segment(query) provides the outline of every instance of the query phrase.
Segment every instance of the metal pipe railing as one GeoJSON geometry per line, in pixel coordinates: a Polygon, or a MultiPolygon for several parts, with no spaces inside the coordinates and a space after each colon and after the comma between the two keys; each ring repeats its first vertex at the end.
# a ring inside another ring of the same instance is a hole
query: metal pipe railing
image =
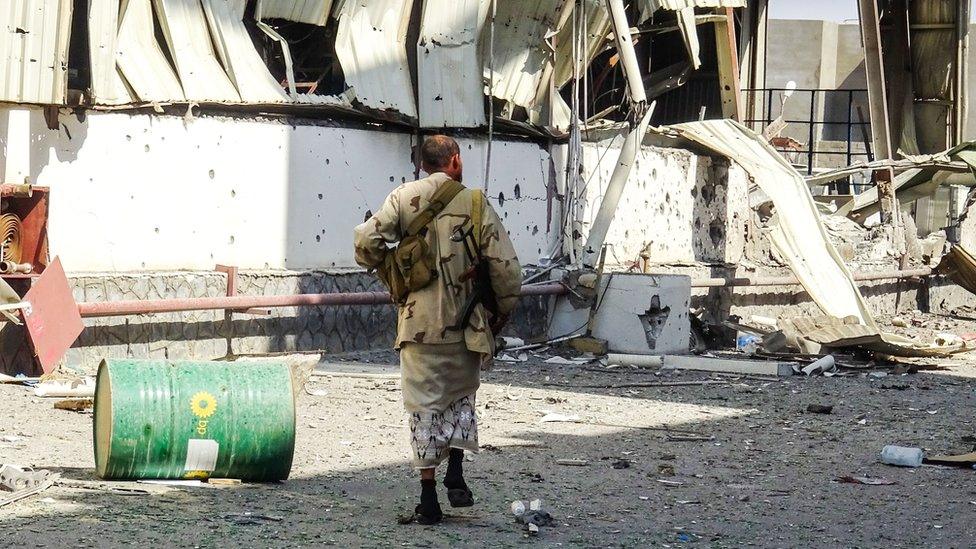
{"type": "MultiPolygon", "coordinates": [[[[240,295],[217,297],[91,302],[84,302],[77,304],[82,317],[105,317],[207,310],[219,310],[242,311],[253,309],[310,306],[371,305],[391,304],[390,294],[386,292],[354,292],[342,293],[244,296],[240,295]]],[[[560,295],[567,292],[566,287],[559,283],[549,283],[523,286],[521,296],[547,295],[560,295]]]]}
{"type": "MultiPolygon", "coordinates": [[[[786,277],[731,278],[712,278],[692,279],[691,286],[695,288],[714,287],[734,287],[787,286],[794,286],[801,285],[800,281],[794,276],[784,276],[786,277]]],[[[853,274],[854,281],[894,280],[907,278],[928,276],[932,274],[932,268],[922,268],[910,270],[901,270],[870,272],[861,272],[853,274]]]]}
{"type": "MultiPolygon", "coordinates": [[[[239,295],[220,297],[190,298],[96,302],[84,302],[77,304],[82,317],[105,317],[207,310],[245,311],[250,309],[313,306],[370,305],[391,304],[388,292],[353,292],[341,293],[250,296],[239,295]]],[[[802,285],[795,276],[782,277],[734,278],[704,278],[692,279],[691,288],[729,287],[795,286],[802,285]]],[[[932,268],[919,269],[871,272],[854,274],[854,281],[892,280],[932,275],[932,268]]],[[[521,296],[563,295],[568,293],[567,286],[558,282],[525,285],[522,289],[521,296]]]]}

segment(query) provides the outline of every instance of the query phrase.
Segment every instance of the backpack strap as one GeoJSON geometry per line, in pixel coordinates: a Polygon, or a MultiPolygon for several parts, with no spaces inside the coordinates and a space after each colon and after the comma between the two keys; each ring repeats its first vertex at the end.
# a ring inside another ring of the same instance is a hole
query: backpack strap
{"type": "Polygon", "coordinates": [[[482,241],[481,239],[484,196],[483,192],[479,189],[472,189],[472,208],[471,217],[473,228],[473,232],[475,247],[480,257],[482,241]]]}
{"type": "Polygon", "coordinates": [[[460,182],[449,180],[440,185],[438,189],[434,192],[427,207],[422,211],[418,215],[408,226],[404,237],[418,234],[428,225],[433,221],[464,187],[460,182]]]}

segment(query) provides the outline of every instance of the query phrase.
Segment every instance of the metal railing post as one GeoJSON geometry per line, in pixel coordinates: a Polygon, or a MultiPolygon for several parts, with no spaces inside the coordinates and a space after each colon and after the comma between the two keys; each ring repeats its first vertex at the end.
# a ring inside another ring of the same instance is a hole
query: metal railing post
{"type": "Polygon", "coordinates": [[[810,110],[809,127],[808,156],[808,175],[812,175],[814,156],[814,144],[815,110],[817,90],[811,90],[810,110]]]}

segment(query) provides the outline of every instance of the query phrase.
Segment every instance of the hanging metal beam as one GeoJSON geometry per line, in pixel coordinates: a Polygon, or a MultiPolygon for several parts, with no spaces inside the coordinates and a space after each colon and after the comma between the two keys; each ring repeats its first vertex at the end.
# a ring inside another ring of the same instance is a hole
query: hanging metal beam
{"type": "MultiPolygon", "coordinates": [[[[767,0],[756,0],[747,4],[742,13],[742,25],[740,51],[740,85],[752,90],[760,90],[765,89],[766,41],[766,34],[768,19],[767,0]]],[[[748,120],[756,120],[749,126],[756,131],[760,131],[762,123],[758,121],[764,116],[766,98],[763,92],[752,91],[744,99],[745,105],[744,117],[748,120]]]]}
{"type": "Polygon", "coordinates": [[[970,0],[958,0],[956,21],[957,29],[957,42],[955,110],[955,142],[951,146],[958,145],[966,139],[967,131],[966,125],[968,117],[968,84],[969,76],[968,72],[969,42],[968,34],[970,18],[970,0]]]}
{"type": "Polygon", "coordinates": [[[733,8],[717,8],[716,13],[726,17],[714,23],[717,51],[721,103],[723,117],[742,122],[744,110],[742,103],[739,68],[738,50],[736,40],[733,8]]]}
{"type": "Polygon", "coordinates": [[[879,15],[876,0],[858,0],[859,19],[865,58],[865,70],[868,92],[868,101],[870,112],[870,121],[872,132],[872,142],[875,159],[882,160],[893,158],[884,72],[881,45],[879,15]]]}

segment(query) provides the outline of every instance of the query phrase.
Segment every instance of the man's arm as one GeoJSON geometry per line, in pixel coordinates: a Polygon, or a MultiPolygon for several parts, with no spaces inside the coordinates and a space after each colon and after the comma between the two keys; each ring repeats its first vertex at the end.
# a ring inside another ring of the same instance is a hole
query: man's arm
{"type": "Polygon", "coordinates": [[[483,203],[482,224],[480,248],[482,257],[489,267],[491,285],[497,301],[499,316],[503,319],[507,317],[516,306],[521,289],[522,279],[522,270],[514,248],[509,236],[496,212],[486,199],[483,203]]]}
{"type": "Polygon", "coordinates": [[[367,269],[374,269],[381,264],[390,249],[387,245],[398,242],[401,238],[399,215],[399,199],[395,190],[387,198],[379,210],[363,223],[357,226],[354,230],[355,259],[358,264],[367,269]]]}

